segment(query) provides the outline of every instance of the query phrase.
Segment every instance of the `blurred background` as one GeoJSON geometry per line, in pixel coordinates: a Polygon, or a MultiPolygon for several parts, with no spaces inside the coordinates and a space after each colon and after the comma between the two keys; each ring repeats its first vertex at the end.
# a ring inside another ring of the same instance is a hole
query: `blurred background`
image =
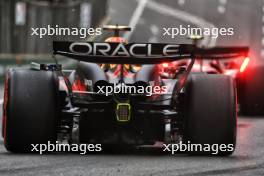
{"type": "Polygon", "coordinates": [[[31,36],[32,28],[38,28],[50,26],[54,27],[57,25],[62,28],[64,27],[73,28],[86,28],[98,26],[106,16],[107,12],[107,0],[48,0],[44,1],[34,0],[8,0],[10,1],[1,0],[0,9],[1,16],[0,20],[0,36],[1,44],[0,51],[1,53],[32,54],[40,54],[49,53],[51,50],[52,40],[64,39],[65,40],[79,40],[79,36],[74,37],[72,36],[46,36],[42,38],[38,36],[31,36]]]}
{"type": "MultiPolygon", "coordinates": [[[[52,40],[80,40],[80,36],[55,36],[57,35],[49,36],[47,35],[42,38],[36,35],[31,35],[33,31],[32,28],[38,28],[50,26],[54,28],[57,24],[61,28],[67,27],[70,28],[84,28],[97,27],[106,22],[107,18],[108,4],[107,0],[32,0],[0,0],[0,79],[3,79],[3,75],[6,69],[11,66],[23,66],[28,64],[32,61],[39,62],[54,62],[51,60],[52,46],[52,40]]],[[[90,36],[82,40],[88,40],[90,36]]]]}

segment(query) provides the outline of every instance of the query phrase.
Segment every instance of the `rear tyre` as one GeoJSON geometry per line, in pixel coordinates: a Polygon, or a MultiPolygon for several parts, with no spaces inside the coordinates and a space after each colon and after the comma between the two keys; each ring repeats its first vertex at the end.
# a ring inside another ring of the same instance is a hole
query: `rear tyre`
{"type": "Polygon", "coordinates": [[[228,155],[232,154],[235,148],[236,142],[236,126],[237,122],[236,107],[236,90],[234,84],[233,78],[223,75],[213,75],[195,74],[190,76],[186,85],[185,110],[184,112],[185,116],[185,142],[187,143],[196,144],[204,146],[209,146],[211,149],[211,151],[191,151],[190,154],[206,155],[210,155],[214,154],[219,155],[228,155]],[[223,150],[221,152],[218,149],[222,146],[223,150]],[[218,153],[215,151],[217,146],[218,153]]]}
{"type": "Polygon", "coordinates": [[[240,106],[240,111],[242,115],[264,115],[264,66],[260,65],[258,66],[250,67],[245,70],[240,76],[239,74],[238,83],[238,99],[240,106]]]}
{"type": "Polygon", "coordinates": [[[7,150],[13,152],[30,152],[32,148],[31,144],[46,144],[49,140],[52,144],[57,138],[56,132],[59,109],[58,96],[58,81],[55,73],[46,71],[37,71],[22,69],[18,70],[9,70],[7,74],[5,85],[4,110],[4,120],[3,128],[4,144],[7,150]]]}

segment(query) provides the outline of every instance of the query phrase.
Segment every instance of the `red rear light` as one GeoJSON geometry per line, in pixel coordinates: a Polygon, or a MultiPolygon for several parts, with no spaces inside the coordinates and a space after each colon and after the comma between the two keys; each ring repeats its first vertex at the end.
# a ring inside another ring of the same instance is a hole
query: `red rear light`
{"type": "Polygon", "coordinates": [[[250,59],[249,57],[246,57],[243,62],[240,68],[240,71],[241,73],[244,72],[249,63],[250,59]]]}
{"type": "Polygon", "coordinates": [[[72,86],[72,91],[86,91],[86,86],[81,82],[82,81],[78,79],[76,80],[75,80],[72,86]]]}
{"type": "Polygon", "coordinates": [[[167,63],[162,63],[162,67],[164,68],[168,68],[169,66],[169,64],[167,63]]]}

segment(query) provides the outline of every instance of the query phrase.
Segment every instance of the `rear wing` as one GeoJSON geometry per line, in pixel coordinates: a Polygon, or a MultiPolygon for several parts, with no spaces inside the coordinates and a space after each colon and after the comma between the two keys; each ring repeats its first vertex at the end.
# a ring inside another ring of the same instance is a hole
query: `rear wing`
{"type": "Polygon", "coordinates": [[[157,64],[163,62],[167,62],[176,61],[182,59],[198,58],[201,59],[225,59],[243,56],[247,56],[249,51],[249,47],[219,47],[206,49],[198,48],[191,44],[176,44],[154,43],[109,43],[79,42],[53,41],[53,55],[60,55],[75,59],[81,61],[95,63],[103,63],[126,64],[157,64]]]}

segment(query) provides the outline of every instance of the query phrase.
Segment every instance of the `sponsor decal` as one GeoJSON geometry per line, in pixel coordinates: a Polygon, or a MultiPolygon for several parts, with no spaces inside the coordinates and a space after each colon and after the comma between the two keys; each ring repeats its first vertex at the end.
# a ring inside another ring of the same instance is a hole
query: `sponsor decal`
{"type": "Polygon", "coordinates": [[[72,53],[80,55],[84,55],[105,56],[112,56],[116,57],[120,56],[133,57],[154,57],[174,55],[179,54],[179,45],[173,44],[141,44],[137,43],[133,44],[127,44],[121,43],[117,44],[109,43],[90,43],[78,42],[74,42],[69,45],[69,51],[72,53]]]}

